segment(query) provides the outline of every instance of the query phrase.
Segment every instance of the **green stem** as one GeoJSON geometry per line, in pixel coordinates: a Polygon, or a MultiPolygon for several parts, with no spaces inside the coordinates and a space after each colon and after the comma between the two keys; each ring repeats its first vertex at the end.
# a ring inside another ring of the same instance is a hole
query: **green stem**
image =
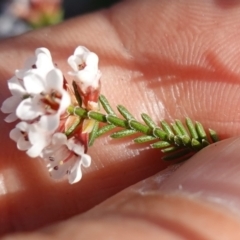
{"type": "MultiPolygon", "coordinates": [[[[91,134],[91,140],[89,144],[90,146],[96,138],[103,134],[112,130],[117,126],[124,129],[110,134],[112,138],[117,138],[126,137],[140,132],[143,135],[134,139],[135,143],[141,143],[153,141],[157,142],[150,144],[154,148],[160,148],[165,155],[163,159],[168,160],[184,159],[205,147],[211,143],[219,140],[216,132],[211,129],[208,130],[209,139],[201,123],[197,122],[193,123],[190,118],[186,118],[185,127],[180,120],[177,120],[171,124],[169,124],[164,120],[160,122],[162,127],[158,126],[147,114],[141,114],[145,124],[138,122],[124,106],[119,105],[118,110],[124,119],[117,116],[105,97],[101,95],[99,99],[106,113],[106,114],[94,111],[89,111],[81,107],[69,106],[68,111],[69,114],[80,116],[80,119],[92,119],[97,121],[94,130],[91,134]],[[105,123],[105,126],[99,128],[97,122],[105,123]]],[[[73,132],[72,127],[68,132],[73,132]]]]}

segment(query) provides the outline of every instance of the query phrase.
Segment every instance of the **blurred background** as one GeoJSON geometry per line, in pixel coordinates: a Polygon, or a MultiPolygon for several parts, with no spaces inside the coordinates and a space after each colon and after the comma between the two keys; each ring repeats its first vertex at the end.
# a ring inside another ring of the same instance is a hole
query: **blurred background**
{"type": "Polygon", "coordinates": [[[39,28],[50,25],[56,24],[69,18],[86,13],[111,6],[113,4],[121,0],[0,0],[0,37],[1,39],[17,35],[33,29],[39,28]]]}

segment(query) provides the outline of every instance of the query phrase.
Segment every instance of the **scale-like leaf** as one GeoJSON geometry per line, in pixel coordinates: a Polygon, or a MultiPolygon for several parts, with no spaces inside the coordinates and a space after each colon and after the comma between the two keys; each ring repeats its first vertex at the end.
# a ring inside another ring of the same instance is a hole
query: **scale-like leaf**
{"type": "Polygon", "coordinates": [[[156,140],[156,138],[152,136],[141,136],[139,137],[134,139],[134,142],[137,143],[143,143],[151,141],[156,140]]]}
{"type": "Polygon", "coordinates": [[[175,120],[176,125],[177,125],[179,130],[180,130],[182,136],[189,136],[189,133],[188,132],[180,120],[175,120]]]}
{"type": "Polygon", "coordinates": [[[116,115],[114,111],[110,105],[108,101],[104,95],[100,95],[99,100],[101,104],[106,112],[107,113],[115,116],[116,115]]]}
{"type": "Polygon", "coordinates": [[[138,132],[135,130],[129,129],[125,129],[127,130],[122,130],[114,133],[111,135],[109,136],[112,138],[121,138],[132,135],[138,132]]]}
{"type": "Polygon", "coordinates": [[[97,137],[99,137],[104,134],[110,131],[116,127],[115,125],[106,125],[102,127],[97,131],[97,137]]]}
{"type": "Polygon", "coordinates": [[[180,149],[178,148],[180,147],[175,146],[172,146],[168,147],[161,149],[161,152],[166,153],[175,152],[180,149]]]}
{"type": "Polygon", "coordinates": [[[191,153],[191,150],[187,148],[184,148],[178,151],[167,154],[161,158],[165,161],[169,161],[182,160],[182,158],[187,157],[187,155],[191,153]]]}
{"type": "Polygon", "coordinates": [[[171,144],[169,142],[165,141],[161,141],[157,142],[150,145],[154,148],[162,148],[169,147],[171,144]]]}
{"type": "Polygon", "coordinates": [[[117,108],[118,110],[125,119],[130,120],[134,120],[135,119],[131,113],[123,106],[122,105],[118,105],[117,108]]]}
{"type": "Polygon", "coordinates": [[[79,116],[71,126],[70,128],[66,130],[65,134],[66,136],[70,136],[80,123],[81,119],[79,116]]]}
{"type": "Polygon", "coordinates": [[[186,118],[186,124],[190,133],[192,138],[197,139],[198,139],[198,134],[194,125],[191,119],[190,118],[186,118]]]}
{"type": "Polygon", "coordinates": [[[171,124],[174,132],[176,134],[174,135],[181,136],[183,135],[181,131],[175,122],[171,124]]]}
{"type": "Polygon", "coordinates": [[[141,114],[142,119],[143,119],[147,126],[153,129],[157,127],[157,126],[154,122],[147,114],[143,113],[144,114],[141,114]]]}
{"type": "Polygon", "coordinates": [[[161,123],[163,130],[167,133],[169,141],[173,141],[174,137],[174,134],[170,125],[164,120],[162,121],[161,122],[161,123]]]}
{"type": "Polygon", "coordinates": [[[207,140],[207,136],[205,131],[201,123],[196,121],[196,130],[198,134],[198,136],[202,139],[203,139],[207,140]]]}
{"type": "Polygon", "coordinates": [[[216,142],[219,141],[219,138],[217,134],[214,130],[210,129],[209,128],[209,132],[212,142],[216,142]]]}
{"type": "Polygon", "coordinates": [[[93,128],[90,134],[89,139],[88,146],[92,146],[95,140],[98,136],[98,134],[99,122],[95,121],[93,128]]]}

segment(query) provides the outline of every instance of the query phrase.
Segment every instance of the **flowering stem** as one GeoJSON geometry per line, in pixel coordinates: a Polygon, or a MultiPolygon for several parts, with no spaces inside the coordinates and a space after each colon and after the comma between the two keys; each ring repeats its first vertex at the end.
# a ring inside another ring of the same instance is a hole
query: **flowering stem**
{"type": "Polygon", "coordinates": [[[163,159],[168,161],[173,160],[184,160],[188,158],[198,151],[212,143],[219,141],[218,137],[215,131],[211,129],[208,130],[208,135],[205,131],[201,123],[197,122],[193,123],[190,118],[186,118],[185,126],[180,120],[176,120],[171,124],[169,124],[164,120],[160,122],[162,126],[158,126],[148,115],[143,113],[141,116],[145,124],[138,122],[130,112],[122,105],[117,106],[118,111],[122,115],[123,119],[117,116],[105,97],[101,94],[99,100],[107,114],[85,109],[81,107],[69,106],[68,109],[69,114],[73,114],[85,119],[92,119],[97,121],[94,130],[91,134],[89,145],[91,145],[95,139],[103,134],[112,130],[117,127],[123,128],[122,130],[118,130],[110,135],[113,138],[121,138],[138,133],[144,134],[143,135],[134,139],[135,143],[153,142],[150,147],[156,148],[160,148],[164,155],[163,159]],[[98,122],[105,123],[105,126],[99,128],[98,122]]]}

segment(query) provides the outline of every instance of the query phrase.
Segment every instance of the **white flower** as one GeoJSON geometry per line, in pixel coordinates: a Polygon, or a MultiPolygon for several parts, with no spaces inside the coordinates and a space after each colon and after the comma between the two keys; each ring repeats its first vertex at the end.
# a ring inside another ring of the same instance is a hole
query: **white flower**
{"type": "Polygon", "coordinates": [[[74,79],[80,88],[84,95],[89,87],[95,89],[99,88],[99,82],[101,77],[101,73],[98,68],[98,60],[99,62],[98,56],[94,53],[89,51],[86,47],[80,46],[78,46],[75,50],[73,55],[68,58],[68,62],[71,67],[72,67],[73,71],[69,72],[70,75],[74,77],[74,79]]]}
{"type": "Polygon", "coordinates": [[[89,167],[91,163],[91,157],[84,153],[84,146],[74,137],[67,139],[66,135],[62,133],[55,133],[52,138],[52,143],[42,151],[41,157],[46,161],[48,170],[49,170],[51,176],[55,179],[61,179],[65,176],[67,176],[69,183],[72,184],[77,182],[81,180],[82,175],[81,166],[89,167]]]}
{"type": "Polygon", "coordinates": [[[63,85],[63,76],[62,72],[58,68],[51,69],[46,75],[46,71],[41,74],[40,72],[37,73],[33,70],[26,71],[23,81],[25,87],[27,91],[32,97],[26,99],[21,102],[18,107],[16,111],[16,115],[21,119],[26,121],[37,120],[41,121],[41,125],[44,129],[52,132],[56,130],[59,125],[60,119],[60,115],[64,113],[66,109],[70,104],[70,97],[68,93],[64,90],[63,85]]]}
{"type": "Polygon", "coordinates": [[[28,97],[28,95],[25,89],[21,80],[18,80],[15,76],[8,80],[8,87],[12,95],[12,96],[6,99],[3,103],[1,109],[2,112],[5,113],[9,114],[5,119],[6,122],[12,122],[18,119],[18,118],[16,115],[16,110],[20,102],[26,97],[28,97]]]}
{"type": "Polygon", "coordinates": [[[55,67],[53,62],[52,59],[50,51],[46,48],[37,48],[35,51],[35,56],[31,57],[28,59],[26,61],[23,69],[20,69],[15,71],[15,75],[20,79],[24,79],[23,78],[26,72],[32,69],[37,69],[34,71],[36,71],[40,70],[41,72],[45,71],[46,73],[48,72],[55,67]]]}
{"type": "MultiPolygon", "coordinates": [[[[40,75],[42,79],[46,79],[49,74],[51,70],[55,69],[55,65],[53,64],[51,55],[48,49],[44,48],[38,48],[35,52],[35,56],[30,58],[26,61],[25,66],[23,69],[15,71],[15,75],[8,81],[8,86],[12,96],[5,100],[2,105],[1,110],[3,113],[7,113],[9,114],[5,119],[6,122],[12,122],[18,119],[19,116],[17,116],[16,111],[20,103],[24,100],[25,106],[27,102],[32,102],[31,98],[35,94],[36,90],[33,90],[39,87],[38,82],[33,82],[34,78],[29,81],[29,76],[34,75],[40,75]],[[23,80],[26,76],[27,80],[23,80]]],[[[29,120],[28,114],[32,114],[33,111],[29,112],[27,111],[25,112],[26,116],[21,119],[25,119],[29,120]]],[[[36,109],[35,113],[35,117],[38,117],[40,115],[36,109]]],[[[51,84],[54,85],[53,81],[51,84]]],[[[63,85],[63,81],[61,80],[61,81],[63,85]]],[[[62,80],[62,75],[61,78],[62,80]]]]}
{"type": "Polygon", "coordinates": [[[33,158],[39,156],[43,149],[49,144],[51,140],[51,136],[47,133],[49,132],[45,132],[36,124],[29,124],[25,122],[21,122],[16,125],[16,126],[10,133],[10,138],[13,140],[17,143],[17,147],[19,150],[26,151],[26,152],[29,156],[33,158]]]}

